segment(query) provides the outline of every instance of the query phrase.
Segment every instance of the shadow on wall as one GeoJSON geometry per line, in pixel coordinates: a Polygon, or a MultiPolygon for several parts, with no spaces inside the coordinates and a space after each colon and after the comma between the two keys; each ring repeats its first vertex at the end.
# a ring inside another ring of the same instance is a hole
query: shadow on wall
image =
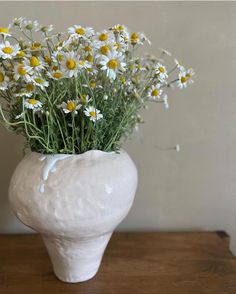
{"type": "Polygon", "coordinates": [[[8,202],[8,188],[11,177],[18,163],[21,159],[23,155],[22,151],[22,147],[24,143],[22,138],[14,134],[9,133],[2,127],[0,127],[0,137],[5,139],[1,140],[0,149],[0,188],[1,186],[0,201],[1,204],[0,209],[0,225],[1,229],[0,233],[17,233],[21,229],[26,232],[29,232],[30,230],[21,224],[14,215],[12,211],[8,202]],[[11,156],[5,155],[10,153],[11,156]],[[11,152],[7,152],[10,148],[11,152]]]}

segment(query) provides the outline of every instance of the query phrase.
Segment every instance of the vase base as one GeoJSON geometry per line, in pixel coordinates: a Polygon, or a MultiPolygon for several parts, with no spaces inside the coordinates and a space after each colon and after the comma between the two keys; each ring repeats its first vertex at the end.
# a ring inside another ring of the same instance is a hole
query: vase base
{"type": "Polygon", "coordinates": [[[58,279],[64,282],[71,283],[83,282],[93,278],[96,274],[99,268],[102,258],[103,254],[108,243],[112,233],[109,233],[104,235],[82,239],[70,239],[60,236],[56,236],[42,235],[43,239],[52,262],[54,272],[58,279]]]}

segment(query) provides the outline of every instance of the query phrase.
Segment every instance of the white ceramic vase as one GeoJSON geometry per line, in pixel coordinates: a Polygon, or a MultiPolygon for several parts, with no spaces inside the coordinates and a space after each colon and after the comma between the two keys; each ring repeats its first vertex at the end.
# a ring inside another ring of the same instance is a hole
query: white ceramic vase
{"type": "Polygon", "coordinates": [[[26,155],[17,167],[12,178],[9,190],[10,202],[15,213],[21,221],[41,234],[51,259],[54,271],[57,277],[64,282],[80,282],[92,278],[98,270],[104,251],[115,228],[124,218],[132,206],[137,184],[137,171],[134,164],[126,152],[122,150],[118,153],[112,152],[104,152],[96,150],[92,150],[79,155],[49,155],[43,156],[38,153],[32,152],[26,155]]]}

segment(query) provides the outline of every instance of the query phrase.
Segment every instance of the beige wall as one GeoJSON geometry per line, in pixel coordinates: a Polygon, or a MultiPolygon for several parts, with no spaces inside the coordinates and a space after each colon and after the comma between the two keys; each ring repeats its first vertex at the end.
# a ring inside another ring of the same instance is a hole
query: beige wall
{"type": "MultiPolygon", "coordinates": [[[[156,48],[163,47],[173,52],[187,64],[193,66],[197,74],[196,83],[189,89],[179,92],[171,92],[171,110],[165,111],[161,105],[150,105],[149,110],[143,112],[146,124],[141,127],[140,134],[126,144],[126,148],[136,163],[139,171],[139,186],[135,203],[130,214],[122,224],[119,229],[151,230],[226,229],[232,232],[234,216],[236,211],[236,129],[236,98],[235,94],[236,76],[236,3],[230,2],[59,2],[14,2],[0,2],[0,19],[2,24],[6,24],[15,16],[25,16],[47,24],[52,23],[60,30],[65,30],[68,26],[79,23],[99,29],[118,23],[124,23],[134,30],[143,30],[153,42],[150,52],[155,53],[156,48]],[[165,147],[173,146],[178,142],[181,146],[181,153],[158,150],[157,145],[165,147]]],[[[14,168],[21,158],[22,139],[12,134],[8,134],[4,129],[0,129],[0,158],[1,170],[0,185],[1,189],[0,232],[25,232],[26,230],[10,212],[7,202],[7,187],[14,168]]]]}

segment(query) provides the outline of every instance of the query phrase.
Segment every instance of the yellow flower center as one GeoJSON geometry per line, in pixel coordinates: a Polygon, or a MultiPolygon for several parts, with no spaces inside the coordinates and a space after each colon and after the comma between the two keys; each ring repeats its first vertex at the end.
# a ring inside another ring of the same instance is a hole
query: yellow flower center
{"type": "Polygon", "coordinates": [[[68,59],[66,62],[66,67],[71,70],[75,69],[76,67],[76,63],[74,59],[68,59]]]}
{"type": "Polygon", "coordinates": [[[87,61],[91,63],[93,60],[93,59],[92,55],[89,54],[86,58],[87,61]]]}
{"type": "Polygon", "coordinates": [[[30,66],[32,67],[36,67],[40,65],[40,62],[38,58],[34,56],[33,55],[30,59],[30,66]]]}
{"type": "Polygon", "coordinates": [[[117,51],[120,47],[120,44],[116,42],[115,44],[114,42],[114,46],[116,49],[117,51]]]}
{"type": "Polygon", "coordinates": [[[86,52],[90,52],[91,51],[91,47],[87,45],[87,46],[84,47],[84,51],[86,52]]]}
{"type": "Polygon", "coordinates": [[[34,89],[34,88],[33,84],[28,84],[26,85],[26,89],[28,92],[32,92],[34,89]]]}
{"type": "Polygon", "coordinates": [[[55,72],[54,74],[53,72],[53,77],[57,79],[60,79],[62,77],[62,73],[60,72],[55,72]]]}
{"type": "Polygon", "coordinates": [[[49,56],[45,56],[44,58],[47,64],[50,65],[51,65],[52,61],[50,57],[49,56]]]}
{"type": "Polygon", "coordinates": [[[108,39],[108,35],[106,33],[102,33],[101,35],[100,33],[99,40],[102,41],[106,41],[108,39]]]}
{"type": "Polygon", "coordinates": [[[62,54],[58,54],[57,56],[57,60],[60,61],[62,61],[64,57],[62,54]]]}
{"type": "Polygon", "coordinates": [[[67,101],[67,107],[66,105],[67,109],[68,110],[71,112],[75,110],[76,109],[76,105],[73,101],[69,101],[68,103],[67,101]]]}
{"type": "Polygon", "coordinates": [[[19,58],[23,58],[25,55],[25,54],[22,50],[18,52],[17,55],[19,58]]]}
{"type": "Polygon", "coordinates": [[[1,71],[0,74],[0,83],[3,83],[5,79],[5,77],[3,73],[1,71]]]}
{"type": "Polygon", "coordinates": [[[57,71],[58,70],[58,66],[53,66],[52,69],[53,71],[57,71]]]}
{"type": "Polygon", "coordinates": [[[186,79],[187,77],[188,79],[193,77],[192,76],[190,73],[187,73],[186,75],[186,79]]]}
{"type": "Polygon", "coordinates": [[[81,95],[80,99],[83,104],[86,104],[87,100],[87,95],[81,95]]]}
{"type": "Polygon", "coordinates": [[[18,72],[21,76],[25,76],[27,72],[26,71],[23,65],[20,65],[17,70],[18,72]]]}
{"type": "Polygon", "coordinates": [[[43,84],[43,80],[39,78],[36,78],[34,79],[36,83],[41,84],[43,84]]]}
{"type": "Polygon", "coordinates": [[[93,117],[96,118],[96,112],[94,111],[92,111],[88,113],[93,117]]]}
{"type": "Polygon", "coordinates": [[[41,44],[38,42],[36,42],[32,44],[31,49],[32,50],[37,50],[41,48],[41,44]]]}
{"type": "Polygon", "coordinates": [[[159,66],[159,70],[161,73],[165,73],[165,68],[161,66],[160,68],[159,66]]]}
{"type": "Polygon", "coordinates": [[[77,34],[82,35],[86,34],[85,33],[85,29],[81,28],[78,28],[75,30],[77,34]]]}
{"type": "Polygon", "coordinates": [[[105,55],[110,51],[110,47],[107,45],[105,45],[100,48],[100,52],[104,55],[105,55]]]}
{"type": "Polygon", "coordinates": [[[187,82],[187,77],[182,76],[181,79],[181,83],[183,83],[187,82]]]}
{"type": "Polygon", "coordinates": [[[84,66],[85,62],[84,60],[80,60],[79,62],[81,66],[84,66]]]}
{"type": "Polygon", "coordinates": [[[5,27],[0,27],[0,33],[9,33],[9,29],[5,27]]]}
{"type": "Polygon", "coordinates": [[[139,36],[138,35],[137,33],[132,33],[131,36],[131,42],[132,44],[136,44],[138,41],[139,36]]]}
{"type": "Polygon", "coordinates": [[[118,65],[118,61],[116,59],[112,59],[108,61],[107,65],[109,68],[114,70],[117,69],[118,65]]]}
{"type": "Polygon", "coordinates": [[[92,82],[91,80],[89,84],[91,88],[95,88],[96,87],[96,83],[93,79],[92,82]]]}
{"type": "Polygon", "coordinates": [[[121,76],[120,79],[121,83],[124,84],[125,84],[126,80],[127,79],[123,76],[121,76]]]}
{"type": "Polygon", "coordinates": [[[158,89],[154,89],[151,94],[152,96],[156,96],[155,97],[159,95],[159,90],[158,89]]]}
{"type": "Polygon", "coordinates": [[[121,25],[120,24],[117,28],[117,30],[122,31],[124,30],[124,27],[121,25]]]}
{"type": "Polygon", "coordinates": [[[13,48],[11,47],[5,47],[1,50],[6,54],[10,54],[13,53],[13,48]]]}
{"type": "Polygon", "coordinates": [[[36,105],[38,102],[38,100],[31,98],[33,99],[28,99],[28,103],[34,105],[36,105]]]}

